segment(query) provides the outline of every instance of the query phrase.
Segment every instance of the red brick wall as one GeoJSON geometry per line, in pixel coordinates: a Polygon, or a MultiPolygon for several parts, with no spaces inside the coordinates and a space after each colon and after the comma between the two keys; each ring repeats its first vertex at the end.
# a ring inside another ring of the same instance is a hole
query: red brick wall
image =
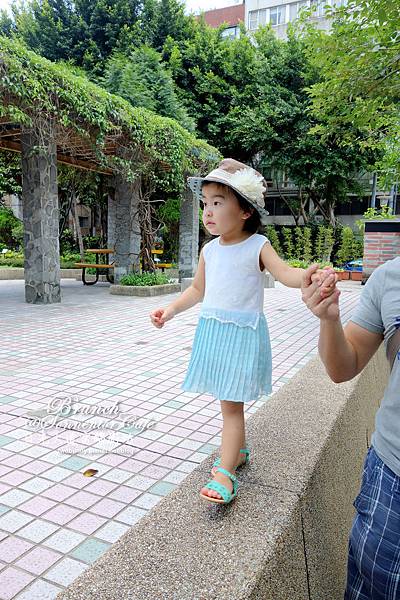
{"type": "Polygon", "coordinates": [[[244,21],[245,17],[245,8],[244,4],[241,4],[208,11],[204,12],[204,17],[207,24],[214,28],[216,28],[223,23],[226,22],[231,26],[238,25],[239,21],[244,21]]]}
{"type": "Polygon", "coordinates": [[[400,230],[398,231],[365,231],[364,240],[363,271],[363,278],[367,279],[375,268],[381,264],[400,255],[400,230]]]}

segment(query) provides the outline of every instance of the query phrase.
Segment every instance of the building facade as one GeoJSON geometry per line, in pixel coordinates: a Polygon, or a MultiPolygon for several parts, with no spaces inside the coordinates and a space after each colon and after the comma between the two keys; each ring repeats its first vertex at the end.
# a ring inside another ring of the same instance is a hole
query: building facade
{"type": "Polygon", "coordinates": [[[223,8],[206,11],[203,13],[206,23],[213,28],[217,28],[222,24],[226,22],[227,26],[223,31],[222,36],[232,38],[239,37],[240,31],[239,22],[245,22],[245,5],[244,1],[239,4],[223,8]]]}
{"type": "Polygon", "coordinates": [[[313,6],[313,13],[310,18],[320,29],[329,30],[330,26],[330,21],[326,16],[326,6],[333,7],[342,7],[348,0],[303,0],[299,1],[281,0],[246,0],[245,7],[245,24],[247,29],[251,32],[256,31],[260,26],[271,25],[278,38],[285,40],[288,24],[295,21],[303,8],[309,8],[313,6]]]}

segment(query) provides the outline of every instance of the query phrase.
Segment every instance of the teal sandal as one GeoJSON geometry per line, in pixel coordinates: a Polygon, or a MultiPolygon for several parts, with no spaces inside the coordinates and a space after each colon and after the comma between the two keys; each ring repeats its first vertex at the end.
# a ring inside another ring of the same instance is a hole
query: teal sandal
{"type": "MultiPolygon", "coordinates": [[[[236,470],[248,464],[249,463],[250,455],[250,451],[248,448],[244,448],[239,451],[241,454],[245,454],[246,456],[245,462],[241,464],[236,467],[236,470]]],[[[218,467],[219,466],[221,462],[221,458],[219,456],[214,462],[211,469],[211,474],[214,475],[216,471],[214,473],[214,467],[218,467]]]]}
{"type": "Polygon", "coordinates": [[[215,491],[221,495],[223,499],[211,497],[207,495],[200,493],[200,496],[204,499],[214,503],[227,504],[229,503],[237,496],[238,484],[237,478],[231,473],[227,470],[221,467],[217,467],[217,472],[220,471],[231,479],[233,483],[233,489],[230,493],[226,486],[215,480],[209,481],[204,487],[215,491]]]}

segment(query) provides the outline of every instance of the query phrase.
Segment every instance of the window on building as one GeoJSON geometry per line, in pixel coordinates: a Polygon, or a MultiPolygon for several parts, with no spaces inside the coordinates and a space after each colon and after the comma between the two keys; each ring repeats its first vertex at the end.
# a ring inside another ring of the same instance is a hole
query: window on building
{"type": "Polygon", "coordinates": [[[303,1],[291,3],[289,6],[289,20],[291,21],[295,21],[299,15],[300,11],[304,7],[310,6],[308,0],[303,0],[303,1]]]}
{"type": "Polygon", "coordinates": [[[239,26],[231,26],[233,27],[228,27],[224,30],[221,32],[222,37],[233,38],[239,37],[239,35],[240,31],[239,26]]]}
{"type": "Polygon", "coordinates": [[[325,14],[325,6],[330,4],[329,0],[313,0],[312,3],[316,8],[315,15],[318,17],[323,17],[325,14]]]}
{"type": "Polygon", "coordinates": [[[279,25],[285,23],[286,5],[280,5],[282,6],[278,6],[270,8],[269,21],[271,25],[279,25]]]}
{"type": "Polygon", "coordinates": [[[267,9],[261,9],[259,10],[250,11],[249,14],[249,30],[255,30],[259,27],[265,25],[267,21],[267,9]]]}

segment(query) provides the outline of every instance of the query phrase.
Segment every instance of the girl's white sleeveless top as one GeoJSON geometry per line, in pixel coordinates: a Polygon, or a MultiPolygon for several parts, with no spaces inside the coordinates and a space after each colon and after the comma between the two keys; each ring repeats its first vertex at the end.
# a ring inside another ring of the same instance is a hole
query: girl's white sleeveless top
{"type": "Polygon", "coordinates": [[[255,329],[258,324],[259,318],[263,311],[265,272],[260,270],[259,259],[261,249],[265,243],[270,241],[265,236],[257,233],[243,241],[232,245],[224,245],[220,243],[220,237],[214,239],[203,247],[203,254],[205,262],[205,293],[201,309],[200,316],[207,318],[214,318],[223,322],[231,322],[243,327],[249,326],[255,329]]]}

